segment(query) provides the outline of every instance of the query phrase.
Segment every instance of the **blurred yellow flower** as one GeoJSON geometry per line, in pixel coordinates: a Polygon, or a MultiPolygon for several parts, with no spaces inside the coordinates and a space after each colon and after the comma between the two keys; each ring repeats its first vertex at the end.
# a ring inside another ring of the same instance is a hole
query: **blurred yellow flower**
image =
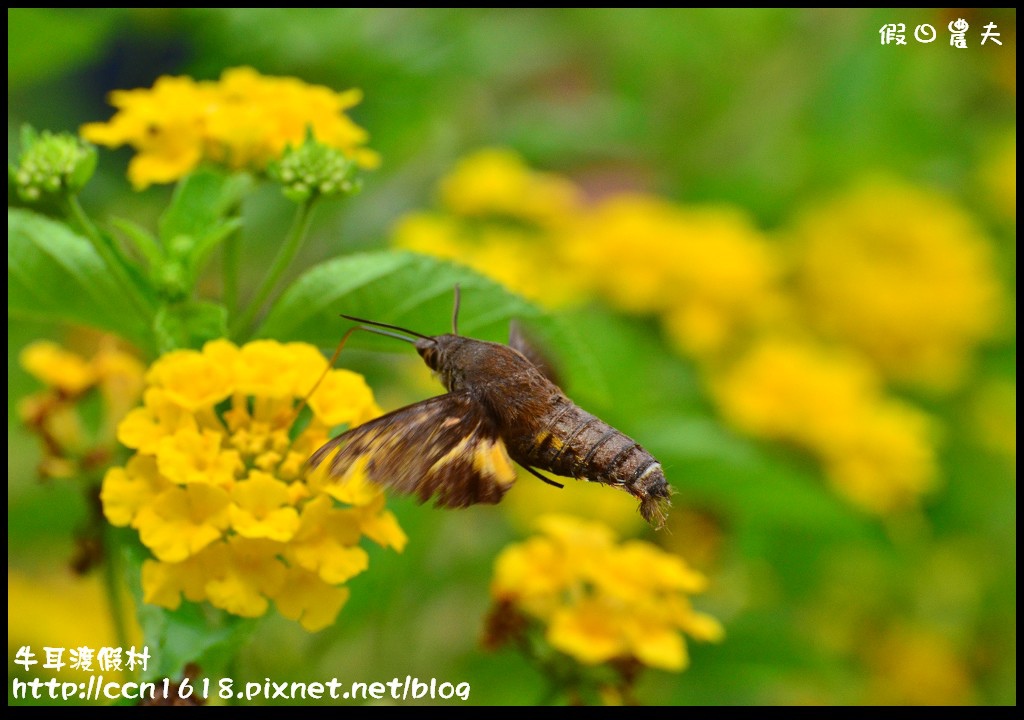
{"type": "MultiPolygon", "coordinates": [[[[601,523],[587,521],[567,515],[545,515],[537,522],[542,534],[506,548],[496,560],[491,592],[500,615],[515,609],[544,626],[548,644],[585,665],[637,661],[647,666],[679,672],[689,664],[682,632],[702,641],[719,641],[724,633],[718,621],[693,609],[687,596],[704,591],[707,581],[680,558],[642,541],[629,541],[618,545],[612,530],[601,523]]],[[[499,644],[505,638],[490,638],[489,645],[499,644]]],[[[505,623],[504,628],[517,627],[515,623],[505,623]]]]}
{"type": "Polygon", "coordinates": [[[653,196],[626,194],[609,198],[591,211],[576,226],[569,249],[572,266],[596,292],[618,308],[628,312],[661,314],[669,335],[685,352],[701,357],[712,356],[726,348],[740,331],[776,320],[783,313],[784,303],[777,286],[782,267],[771,246],[742,211],[727,207],[683,207],[653,196]]]}
{"type": "Polygon", "coordinates": [[[80,356],[65,349],[51,341],[40,340],[29,344],[20,352],[20,363],[26,371],[48,386],[70,395],[77,395],[94,384],[97,379],[96,371],[92,364],[80,356]]]}
{"type": "Polygon", "coordinates": [[[733,426],[756,437],[791,443],[812,453],[823,462],[829,481],[841,495],[873,513],[887,513],[912,506],[921,494],[934,487],[936,472],[936,459],[928,416],[907,404],[884,396],[881,381],[870,365],[851,354],[827,350],[807,342],[774,338],[761,341],[714,379],[713,390],[722,413],[733,426]]]}
{"type": "MultiPolygon", "coordinates": [[[[61,570],[42,573],[30,573],[15,567],[8,567],[8,646],[13,657],[14,649],[28,645],[41,662],[44,647],[85,648],[124,647],[143,646],[142,633],[130,612],[125,617],[127,637],[119,637],[110,610],[109,592],[100,573],[78,574],[61,570]]],[[[68,681],[81,681],[85,674],[67,664],[68,654],[64,653],[64,666],[57,670],[43,667],[43,663],[32,666],[32,674],[60,677],[68,681]]],[[[126,677],[126,668],[116,669],[104,670],[104,677],[120,680],[126,677]]],[[[127,589],[118,588],[123,603],[131,603],[127,589]]],[[[55,567],[60,563],[52,562],[45,567],[55,567]]]]}
{"type": "Polygon", "coordinates": [[[578,210],[582,199],[580,190],[565,178],[531,169],[518,154],[510,150],[498,148],[486,148],[477,151],[459,161],[451,173],[440,182],[440,199],[443,208],[457,216],[468,217],[487,217],[496,216],[534,223],[541,226],[556,226],[562,224],[578,210]]]}
{"type": "Polygon", "coordinates": [[[344,153],[361,167],[373,168],[379,165],[379,155],[365,147],[369,135],[344,113],[363,99],[360,91],[354,89],[339,93],[322,86],[310,85],[294,78],[265,76],[248,67],[225,69],[219,81],[197,81],[187,77],[161,77],[148,89],[120,90],[110,93],[110,103],[118,110],[108,123],[86,123],[80,130],[83,139],[112,148],[128,144],[138,152],[129,163],[128,176],[134,187],[141,190],[151,184],[176,181],[206,159],[233,169],[264,170],[269,161],[280,157],[287,146],[300,147],[310,127],[317,140],[344,153]]]}
{"type": "Polygon", "coordinates": [[[827,336],[851,344],[867,354],[889,379],[946,391],[960,384],[970,366],[974,347],[994,334],[1001,309],[1001,290],[993,268],[992,247],[970,216],[952,201],[933,192],[889,179],[875,179],[864,182],[845,195],[805,213],[795,225],[796,275],[806,310],[814,326],[827,336]]]}
{"type": "Polygon", "coordinates": [[[873,641],[864,651],[871,676],[868,684],[866,702],[873,705],[969,705],[977,702],[969,667],[963,653],[951,641],[934,630],[909,626],[893,628],[873,641]]]}
{"type": "Polygon", "coordinates": [[[980,178],[983,190],[991,205],[1005,217],[1016,222],[1016,127],[996,139],[983,161],[980,171],[980,178]]]}
{"type": "Polygon", "coordinates": [[[484,149],[464,158],[440,184],[440,211],[411,213],[400,220],[394,230],[392,243],[397,247],[450,260],[474,269],[528,298],[554,307],[580,298],[582,289],[565,253],[565,238],[582,207],[581,192],[564,178],[530,169],[519,156],[508,150],[484,149]]]}
{"type": "Polygon", "coordinates": [[[20,418],[42,441],[44,454],[40,467],[42,477],[71,477],[94,471],[110,461],[114,450],[116,425],[137,402],[142,392],[144,367],[136,358],[119,348],[112,337],[100,338],[98,351],[91,357],[87,358],[67,350],[50,341],[36,341],[26,346],[19,355],[20,364],[45,386],[43,390],[22,399],[18,407],[20,418]],[[97,425],[84,419],[80,411],[81,404],[95,391],[102,400],[104,412],[97,425]]]}
{"type": "Polygon", "coordinates": [[[280,612],[312,632],[331,624],[348,596],[348,590],[337,586],[368,568],[368,556],[358,544],[363,536],[401,552],[407,540],[393,515],[385,509],[382,492],[358,473],[342,481],[303,472],[304,462],[340,422],[354,426],[381,414],[369,388],[361,377],[346,370],[330,370],[309,401],[309,423],[295,428],[298,405],[328,366],[322,355],[310,345],[262,340],[238,347],[225,340],[209,341],[201,351],[181,350],[168,353],[150,366],[143,406],[129,413],[119,428],[119,439],[136,452],[125,466],[108,470],[101,493],[105,516],[113,525],[134,527],[155,558],[144,563],[142,577],[144,601],[174,609],[184,598],[193,602],[206,601],[231,613],[253,618],[266,612],[272,599],[280,612]]]}

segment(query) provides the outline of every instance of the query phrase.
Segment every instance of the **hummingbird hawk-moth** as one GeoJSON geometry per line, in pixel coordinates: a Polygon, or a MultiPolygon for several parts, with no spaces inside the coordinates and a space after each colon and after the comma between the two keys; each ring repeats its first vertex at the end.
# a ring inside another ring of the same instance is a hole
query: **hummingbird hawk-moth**
{"type": "Polygon", "coordinates": [[[329,477],[343,477],[360,463],[369,480],[401,493],[417,495],[421,503],[435,497],[435,506],[458,509],[480,503],[497,504],[517,478],[513,461],[551,485],[563,487],[538,471],[605,484],[628,492],[640,501],[639,512],[649,523],[660,528],[664,523],[671,493],[659,462],[636,441],[574,404],[555,383],[553,371],[513,324],[509,346],[460,336],[457,331],[459,294],[457,286],[451,333],[431,337],[396,326],[344,315],[361,329],[410,342],[449,392],[392,412],[338,435],[313,454],[308,462],[312,469],[324,464],[329,477]]]}

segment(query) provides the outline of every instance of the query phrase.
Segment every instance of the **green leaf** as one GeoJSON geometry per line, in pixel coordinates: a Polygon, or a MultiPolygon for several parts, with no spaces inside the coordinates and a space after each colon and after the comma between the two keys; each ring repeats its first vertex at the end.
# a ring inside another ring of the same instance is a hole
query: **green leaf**
{"type": "MultiPolygon", "coordinates": [[[[404,327],[427,336],[450,332],[455,285],[460,284],[459,334],[500,343],[508,342],[511,319],[520,320],[536,334],[570,388],[584,386],[591,398],[607,396],[607,382],[601,373],[601,365],[593,361],[589,339],[561,317],[550,315],[491,280],[467,268],[437,258],[405,252],[381,251],[336,258],[313,268],[298,279],[280,298],[256,335],[285,341],[302,340],[326,349],[335,347],[352,323],[338,316],[342,313],[404,327]]],[[[409,351],[401,342],[357,332],[349,345],[399,353],[409,351]]]]}
{"type": "Polygon", "coordinates": [[[750,541],[749,535],[785,531],[800,531],[816,537],[857,537],[871,525],[868,519],[828,489],[813,463],[797,455],[732,434],[712,417],[652,416],[637,430],[646,445],[661,461],[670,484],[681,494],[679,505],[696,504],[714,507],[744,529],[745,540],[750,541]]]}
{"type": "Polygon", "coordinates": [[[89,242],[63,224],[26,210],[8,209],[8,318],[86,325],[115,333],[144,349],[152,347],[152,336],[145,323],[126,300],[123,292],[89,242]]]}
{"type": "Polygon", "coordinates": [[[150,232],[130,219],[114,217],[110,223],[123,234],[131,242],[133,247],[146,259],[147,264],[151,271],[160,264],[164,256],[163,250],[158,241],[150,232]]]}
{"type": "Polygon", "coordinates": [[[159,224],[159,235],[166,249],[171,241],[180,236],[192,237],[198,245],[210,231],[217,232],[225,216],[233,213],[252,183],[251,177],[244,174],[226,175],[209,170],[197,170],[184,178],[177,186],[169,206],[161,217],[159,224]]]}
{"type": "MultiPolygon", "coordinates": [[[[511,318],[527,319],[540,317],[542,311],[494,282],[468,269],[430,257],[410,253],[381,251],[337,258],[318,265],[302,276],[282,295],[256,335],[285,341],[302,340],[325,348],[334,346],[352,323],[339,317],[341,313],[401,326],[422,334],[432,335],[450,332],[455,284],[460,284],[462,297],[459,319],[460,334],[491,341],[507,342],[511,318]]],[[[354,343],[399,352],[408,349],[393,341],[379,342],[380,338],[353,338],[354,343]]]]}
{"type": "Polygon", "coordinates": [[[161,353],[176,349],[201,347],[206,341],[227,336],[227,311],[225,307],[216,303],[201,301],[186,301],[167,305],[160,308],[154,321],[154,329],[159,349],[161,353]]]}
{"type": "Polygon", "coordinates": [[[198,277],[213,250],[232,233],[237,231],[242,225],[242,218],[235,217],[223,220],[209,227],[205,235],[199,238],[192,250],[189,260],[189,266],[193,277],[198,277]]]}

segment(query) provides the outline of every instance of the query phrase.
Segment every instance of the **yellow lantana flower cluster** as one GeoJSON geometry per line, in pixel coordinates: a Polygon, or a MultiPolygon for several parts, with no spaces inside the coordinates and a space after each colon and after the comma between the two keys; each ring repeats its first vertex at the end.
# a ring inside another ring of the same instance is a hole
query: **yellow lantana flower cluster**
{"type": "Polygon", "coordinates": [[[328,367],[323,355],[312,345],[261,340],[238,347],[226,340],[209,341],[201,351],[179,349],[161,357],[149,368],[143,406],[130,412],[118,428],[118,439],[136,452],[125,466],[108,470],[101,493],[105,516],[114,526],[132,526],[156,558],[145,562],[142,569],[143,600],[174,610],[183,597],[192,602],[204,601],[244,618],[264,615],[273,599],[280,613],[313,631],[331,624],[349,595],[343,583],[368,568],[368,555],[358,544],[364,535],[381,545],[401,551],[407,540],[393,515],[384,509],[384,495],[360,473],[338,480],[305,471],[304,461],[329,438],[332,427],[357,425],[381,414],[363,377],[345,370],[330,370],[307,401],[311,416],[306,426],[296,425],[300,403],[328,367]]]}
{"type": "Polygon", "coordinates": [[[111,337],[101,339],[97,352],[88,358],[70,351],[51,341],[34,341],[21,351],[19,358],[22,367],[44,385],[44,389],[21,400],[17,409],[22,420],[42,440],[44,453],[40,466],[41,477],[74,477],[100,469],[112,459],[115,445],[115,428],[128,411],[137,403],[142,392],[145,367],[137,358],[119,348],[111,337]],[[82,417],[81,406],[95,390],[102,399],[103,411],[99,426],[90,428],[82,417]]]}
{"type": "Polygon", "coordinates": [[[504,549],[496,560],[491,592],[495,606],[487,644],[494,646],[519,639],[514,634],[525,630],[526,625],[509,621],[510,612],[539,623],[550,646],[587,666],[618,661],[635,661],[654,668],[680,672],[689,664],[683,632],[702,641],[719,641],[724,631],[716,619],[694,610],[688,596],[704,591],[707,580],[678,557],[640,540],[617,543],[613,531],[605,525],[566,515],[545,515],[537,522],[542,534],[504,549]]]}
{"type": "Polygon", "coordinates": [[[866,182],[830,202],[803,214],[793,231],[797,241],[796,275],[805,307],[815,328],[827,337],[843,341],[864,352],[885,375],[893,380],[946,391],[962,383],[975,346],[992,336],[1000,313],[1000,289],[993,271],[992,248],[972,219],[946,197],[891,180],[877,179],[866,182]]]}
{"type": "Polygon", "coordinates": [[[569,230],[581,206],[582,194],[571,182],[555,175],[534,171],[514,152],[498,149],[484,149],[464,158],[441,183],[439,211],[410,213],[397,224],[392,243],[397,247],[452,260],[482,273],[529,298],[555,307],[580,297],[581,289],[574,273],[567,272],[566,245],[561,239],[569,230]]]}
{"type": "Polygon", "coordinates": [[[768,337],[758,343],[713,381],[714,393],[720,409],[730,423],[753,436],[793,444],[814,454],[822,463],[829,482],[841,496],[872,512],[883,514],[912,507],[919,496],[934,487],[937,463],[933,446],[934,429],[929,416],[907,403],[885,396],[878,374],[859,355],[827,350],[810,342],[768,337]]]}
{"type": "Polygon", "coordinates": [[[379,155],[365,146],[369,134],[344,113],[362,100],[362,92],[354,88],[340,93],[323,86],[310,85],[295,78],[264,76],[248,66],[224,70],[219,81],[198,81],[188,77],[161,76],[151,88],[113,91],[109,101],[118,110],[108,123],[86,123],[79,131],[84,139],[109,147],[132,146],[138,152],[129,163],[128,178],[137,190],[155,183],[170,183],[186,175],[204,160],[236,169],[264,170],[270,160],[280,158],[286,147],[301,147],[309,128],[320,143],[338,149],[364,169],[378,166],[379,155]]]}
{"type": "Polygon", "coordinates": [[[778,285],[783,269],[781,261],[751,219],[738,209],[724,206],[683,207],[653,196],[634,194],[612,196],[588,211],[577,225],[571,241],[572,267],[586,279],[589,287],[615,307],[633,313],[655,314],[662,318],[670,337],[686,352],[701,358],[715,357],[745,332],[778,320],[787,309],[778,285]]]}

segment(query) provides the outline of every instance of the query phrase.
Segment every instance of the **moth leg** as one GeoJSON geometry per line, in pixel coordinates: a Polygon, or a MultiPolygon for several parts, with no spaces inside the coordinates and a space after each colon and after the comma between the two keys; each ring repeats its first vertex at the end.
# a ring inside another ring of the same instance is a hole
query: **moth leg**
{"type": "Polygon", "coordinates": [[[564,488],[564,485],[545,476],[536,470],[528,466],[523,466],[526,470],[547,484],[551,485],[560,489],[564,488]]]}

